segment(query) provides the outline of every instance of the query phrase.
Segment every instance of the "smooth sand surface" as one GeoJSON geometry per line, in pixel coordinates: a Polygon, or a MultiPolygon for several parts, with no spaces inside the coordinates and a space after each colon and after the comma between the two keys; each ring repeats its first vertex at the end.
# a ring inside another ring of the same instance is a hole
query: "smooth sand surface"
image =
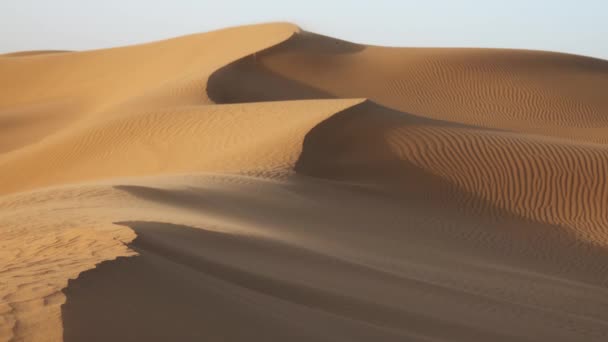
{"type": "Polygon", "coordinates": [[[389,48],[360,45],[306,32],[291,24],[277,23],[232,28],[134,46],[82,52],[40,51],[0,55],[0,285],[0,341],[608,341],[608,62],[580,56],[520,50],[389,48]]]}

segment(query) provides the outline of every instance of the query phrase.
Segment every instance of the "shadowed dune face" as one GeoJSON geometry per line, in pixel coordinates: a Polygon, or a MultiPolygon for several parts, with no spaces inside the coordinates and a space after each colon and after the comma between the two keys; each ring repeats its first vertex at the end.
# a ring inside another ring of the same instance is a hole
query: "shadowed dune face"
{"type": "Polygon", "coordinates": [[[320,178],[371,185],[414,201],[429,200],[422,206],[446,206],[463,210],[474,216],[497,215],[493,208],[530,220],[560,225],[587,241],[605,246],[608,242],[608,233],[604,228],[608,222],[608,186],[602,175],[608,174],[608,150],[602,145],[575,144],[570,142],[509,132],[503,132],[446,123],[417,117],[398,112],[368,102],[338,113],[314,128],[305,138],[302,153],[295,166],[297,172],[320,178]]]}
{"type": "Polygon", "coordinates": [[[355,44],[303,31],[294,25],[280,23],[240,27],[134,46],[83,52],[0,55],[0,177],[0,340],[45,341],[221,340],[226,341],[604,341],[608,338],[608,182],[607,117],[608,61],[546,52],[479,49],[385,48],[355,44]]]}
{"type": "MultiPolygon", "coordinates": [[[[104,264],[72,281],[66,290],[67,302],[62,308],[65,341],[96,340],[128,340],[143,338],[160,341],[169,338],[192,341],[205,337],[239,342],[254,333],[261,340],[283,339],[331,341],[404,340],[448,339],[454,341],[488,340],[503,341],[529,341],[520,331],[524,327],[535,331],[535,336],[567,341],[574,334],[568,330],[574,318],[556,311],[545,311],[541,305],[533,305],[525,298],[548,284],[555,291],[575,295],[577,285],[564,283],[557,290],[553,281],[530,275],[515,273],[509,277],[509,286],[528,283],[533,276],[536,290],[502,293],[504,287],[491,294],[468,287],[477,282],[493,282],[488,278],[478,278],[479,266],[462,259],[459,276],[448,282],[437,274],[434,280],[412,276],[416,267],[445,269],[448,255],[463,247],[466,238],[444,249],[428,240],[429,232],[408,232],[374,219],[387,212],[348,219],[322,211],[316,219],[284,212],[272,223],[263,218],[263,204],[235,217],[230,214],[239,207],[237,194],[208,193],[198,190],[171,191],[141,187],[122,187],[125,191],[136,193],[138,197],[161,201],[166,205],[235,218],[245,227],[263,223],[270,231],[268,236],[222,232],[158,222],[121,222],[139,235],[131,246],[139,256],[104,264]],[[385,255],[406,252],[410,263],[388,265],[370,258],[369,242],[381,238],[389,248],[388,240],[397,237],[402,249],[388,250],[385,255]],[[328,231],[330,225],[342,221],[338,227],[348,227],[348,221],[357,221],[362,229],[369,221],[382,225],[376,229],[347,230],[340,233],[350,234],[349,243],[335,239],[335,246],[325,246],[311,238],[338,234],[328,231]],[[304,224],[324,226],[310,231],[300,231],[297,225],[289,224],[289,218],[298,217],[304,224]],[[363,243],[369,246],[348,257],[343,248],[363,243]],[[490,312],[480,309],[489,306],[501,309],[490,312]],[[404,241],[405,235],[416,241],[404,241]],[[416,246],[426,240],[424,248],[416,246]],[[89,313],[91,306],[99,310],[89,313]],[[234,329],[234,321],[242,322],[234,329]],[[462,316],[453,316],[454,309],[462,316]]],[[[578,323],[586,326],[588,339],[593,340],[601,336],[601,324],[590,319],[601,306],[585,306],[585,313],[578,323]]],[[[351,197],[345,207],[333,206],[340,211],[355,203],[351,197]]],[[[498,253],[493,257],[485,257],[486,262],[493,264],[498,253]]],[[[566,305],[575,310],[569,298],[567,302],[552,305],[566,305]]]]}
{"type": "MultiPolygon", "coordinates": [[[[218,103],[235,103],[269,101],[312,99],[323,99],[336,98],[336,95],[308,83],[299,81],[276,72],[265,66],[264,62],[270,55],[286,53],[301,53],[305,54],[312,53],[331,58],[335,55],[354,54],[364,50],[365,46],[352,43],[304,31],[295,35],[282,43],[263,51],[244,57],[239,60],[219,69],[210,76],[207,87],[207,93],[212,100],[218,103]]],[[[324,70],[333,66],[325,64],[330,60],[322,60],[318,67],[324,70]]]]}
{"type": "MultiPolygon", "coordinates": [[[[170,338],[185,341],[199,341],[203,339],[215,339],[225,341],[243,341],[253,337],[257,340],[331,341],[342,340],[347,341],[377,339],[402,341],[403,335],[381,328],[370,328],[352,321],[349,317],[339,318],[339,313],[371,315],[374,321],[393,321],[396,316],[393,310],[296,283],[292,284],[286,279],[274,279],[271,274],[247,271],[244,264],[238,265],[225,264],[225,260],[217,259],[219,250],[229,251],[231,258],[256,260],[258,266],[272,266],[268,262],[276,258],[293,260],[304,266],[307,261],[315,265],[332,262],[335,269],[340,269],[340,262],[271,242],[226,234],[216,233],[190,227],[150,222],[122,222],[141,234],[131,247],[139,252],[139,257],[124,259],[98,268],[81,276],[67,291],[68,302],[63,307],[65,341],[99,340],[113,340],[117,341],[136,340],[165,341],[170,338]],[[176,250],[171,247],[174,242],[190,244],[187,250],[176,250]],[[99,308],[96,315],[83,314],[91,307],[99,308]],[[244,323],[234,329],[234,320],[244,323]],[[166,296],[177,291],[176,296],[166,296]],[[124,302],[118,298],[130,298],[124,302]],[[169,279],[166,272],[173,274],[169,279]]],[[[345,264],[354,273],[357,267],[345,264]]],[[[331,270],[319,270],[329,276],[331,270]]]]}

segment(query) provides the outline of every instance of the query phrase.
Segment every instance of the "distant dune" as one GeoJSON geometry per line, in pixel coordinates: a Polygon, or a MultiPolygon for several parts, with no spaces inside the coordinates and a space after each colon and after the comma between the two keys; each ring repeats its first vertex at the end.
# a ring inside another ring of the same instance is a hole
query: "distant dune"
{"type": "Polygon", "coordinates": [[[0,57],[21,57],[34,56],[47,54],[62,53],[69,52],[71,51],[61,50],[35,50],[31,51],[21,51],[12,53],[0,54],[0,57]]]}
{"type": "Polygon", "coordinates": [[[550,52],[485,49],[395,48],[360,45],[304,31],[290,23],[275,23],[232,28],[133,46],[82,52],[38,51],[0,55],[0,311],[0,341],[608,341],[608,61],[550,52]]]}

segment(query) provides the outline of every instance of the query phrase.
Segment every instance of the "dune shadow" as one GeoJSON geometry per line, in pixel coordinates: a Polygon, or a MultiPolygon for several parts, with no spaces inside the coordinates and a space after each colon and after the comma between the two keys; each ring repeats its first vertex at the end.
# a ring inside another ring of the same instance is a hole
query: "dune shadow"
{"type": "Polygon", "coordinates": [[[210,99],[217,103],[237,103],[271,101],[315,99],[331,99],[336,97],[329,93],[297,81],[282,76],[266,68],[262,62],[266,56],[287,51],[293,53],[336,54],[345,54],[356,53],[365,49],[365,46],[308,32],[302,32],[296,34],[284,42],[275,46],[240,59],[221,68],[212,74],[207,83],[207,93],[210,99]]]}
{"type": "MultiPolygon", "coordinates": [[[[323,47],[327,45],[334,46],[332,39],[327,42],[322,38],[319,42],[316,36],[311,40],[299,34],[283,43],[253,55],[246,56],[219,69],[209,77],[207,85],[207,94],[212,101],[223,104],[277,101],[304,100],[336,99],[341,98],[329,92],[281,75],[267,68],[262,62],[265,56],[283,52],[296,53],[335,53],[331,47],[323,47]]],[[[349,112],[365,112],[369,113],[378,112],[384,117],[403,121],[407,120],[413,124],[431,124],[435,126],[444,126],[486,130],[487,131],[506,131],[504,130],[429,118],[413,113],[406,112],[390,108],[367,99],[365,102],[347,110],[349,112]]],[[[354,47],[338,53],[357,53],[358,48],[354,47]]]]}
{"type": "Polygon", "coordinates": [[[209,246],[214,249],[231,244],[219,234],[183,226],[149,222],[120,223],[129,226],[137,232],[138,236],[131,246],[140,255],[105,262],[71,280],[64,292],[68,298],[62,309],[65,342],[78,341],[265,341],[292,340],[299,341],[316,340],[304,332],[301,336],[291,329],[289,322],[285,322],[251,299],[247,289],[240,289],[229,282],[264,288],[264,284],[246,272],[239,271],[191,251],[180,251],[176,248],[170,248],[157,238],[168,237],[172,243],[196,242],[203,248],[209,246]]]}
{"type": "Polygon", "coordinates": [[[468,336],[493,337],[455,325],[438,322],[387,306],[343,295],[336,291],[313,287],[279,275],[289,269],[296,275],[299,267],[308,267],[322,284],[324,278],[335,272],[342,273],[346,282],[350,276],[366,275],[395,282],[399,279],[334,259],[272,242],[166,223],[141,221],[116,223],[133,228],[139,237],[130,245],[139,255],[106,262],[70,281],[64,292],[68,300],[62,307],[63,324],[65,341],[355,341],[381,340],[386,341],[404,341],[404,335],[397,330],[402,329],[429,333],[430,327],[440,327],[442,331],[434,334],[444,335],[454,332],[468,336]]]}
{"type": "Polygon", "coordinates": [[[524,310],[529,315],[543,313],[535,309],[469,292],[397,275],[278,242],[249,236],[236,235],[162,222],[131,221],[115,223],[132,228],[138,235],[130,246],[138,255],[105,262],[71,280],[64,292],[67,298],[62,310],[64,341],[353,341],[413,341],[419,338],[458,341],[529,341],[523,338],[496,330],[481,329],[459,322],[458,317],[436,319],[443,305],[448,309],[456,303],[470,303],[460,309],[465,314],[477,306],[502,308],[507,311],[524,310]]]}
{"type": "Polygon", "coordinates": [[[261,57],[256,54],[245,57],[218,70],[209,77],[207,84],[207,96],[216,103],[240,103],[274,101],[319,99],[332,99],[336,97],[329,93],[297,81],[282,76],[261,65],[258,61],[261,57]]]}

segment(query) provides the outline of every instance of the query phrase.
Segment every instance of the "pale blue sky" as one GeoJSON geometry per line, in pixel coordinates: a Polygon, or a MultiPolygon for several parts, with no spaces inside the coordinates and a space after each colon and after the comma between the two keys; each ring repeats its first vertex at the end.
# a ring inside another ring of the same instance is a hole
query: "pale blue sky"
{"type": "Polygon", "coordinates": [[[43,49],[63,49],[78,50],[107,47],[154,40],[241,24],[271,21],[287,21],[295,23],[308,30],[360,43],[397,46],[441,46],[518,48],[559,51],[592,56],[608,59],[608,0],[380,0],[367,1],[329,0],[268,1],[260,0],[174,0],[170,1],[138,0],[0,0],[0,52],[43,49]]]}

